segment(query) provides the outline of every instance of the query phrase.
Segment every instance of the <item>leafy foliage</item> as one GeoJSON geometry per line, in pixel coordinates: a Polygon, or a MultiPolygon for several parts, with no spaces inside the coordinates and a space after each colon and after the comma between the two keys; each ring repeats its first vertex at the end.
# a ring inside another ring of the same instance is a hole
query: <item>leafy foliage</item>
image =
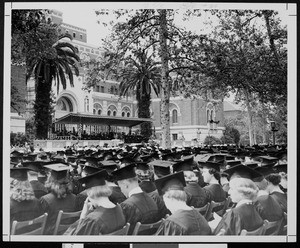
{"type": "Polygon", "coordinates": [[[205,144],[203,145],[217,145],[222,144],[221,140],[216,137],[212,136],[206,136],[203,143],[205,144]]]}

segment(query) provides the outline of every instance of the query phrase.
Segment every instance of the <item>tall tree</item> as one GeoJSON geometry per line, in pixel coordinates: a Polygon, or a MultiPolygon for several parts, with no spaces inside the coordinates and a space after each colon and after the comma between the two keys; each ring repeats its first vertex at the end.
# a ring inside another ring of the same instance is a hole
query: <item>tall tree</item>
{"type": "Polygon", "coordinates": [[[51,106],[52,102],[51,93],[53,83],[56,85],[58,93],[60,85],[65,89],[68,81],[72,87],[74,80],[73,73],[78,76],[80,74],[76,63],[80,60],[77,54],[77,49],[70,43],[62,39],[67,37],[67,38],[72,39],[71,35],[66,35],[58,36],[57,30],[56,26],[46,24],[42,24],[37,27],[39,32],[34,33],[36,39],[30,41],[38,44],[35,48],[31,46],[32,49],[27,53],[26,64],[28,68],[26,78],[27,82],[33,75],[35,81],[36,95],[36,99],[34,105],[36,132],[37,139],[46,139],[51,122],[51,117],[52,111],[51,106]]]}

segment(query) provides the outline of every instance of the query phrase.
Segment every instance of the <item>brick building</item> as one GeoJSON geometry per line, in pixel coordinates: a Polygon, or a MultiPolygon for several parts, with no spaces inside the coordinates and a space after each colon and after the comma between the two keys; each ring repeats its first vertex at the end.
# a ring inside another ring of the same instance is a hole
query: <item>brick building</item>
{"type": "MultiPolygon", "coordinates": [[[[74,78],[74,87],[67,86],[66,90],[61,90],[57,93],[53,90],[56,100],[55,113],[54,117],[56,120],[70,113],[90,114],[104,116],[111,116],[128,118],[137,117],[138,110],[137,107],[137,102],[132,92],[124,97],[118,97],[119,82],[109,79],[105,83],[100,82],[89,92],[82,89],[83,83],[86,79],[84,70],[81,67],[79,76],[74,78]]],[[[179,96],[170,98],[170,115],[171,137],[172,141],[180,140],[183,136],[186,142],[197,139],[202,143],[207,135],[211,135],[219,138],[223,135],[224,125],[223,104],[217,108],[212,103],[208,103],[199,97],[195,99],[186,99],[179,96]],[[218,124],[208,122],[211,120],[217,121],[218,124]]],[[[78,48],[80,58],[83,60],[96,59],[101,59],[102,50],[93,45],[86,42],[87,38],[86,30],[63,22],[63,14],[58,11],[54,11],[49,18],[55,23],[59,23],[61,32],[69,32],[73,37],[72,44],[78,48]]],[[[160,99],[153,95],[150,111],[152,115],[154,129],[157,139],[161,135],[160,112],[160,99]]],[[[88,133],[93,133],[107,130],[107,127],[99,125],[89,125],[87,122],[82,128],[88,133]]],[[[78,126],[74,124],[55,124],[55,131],[65,129],[68,131],[77,130],[78,126]]],[[[28,83],[27,91],[32,92],[34,88],[34,81],[28,83]]],[[[121,132],[129,131],[126,128],[114,127],[114,131],[121,132]]],[[[34,96],[31,95],[29,100],[34,100],[34,96]]],[[[28,109],[32,108],[29,102],[28,109]]]]}

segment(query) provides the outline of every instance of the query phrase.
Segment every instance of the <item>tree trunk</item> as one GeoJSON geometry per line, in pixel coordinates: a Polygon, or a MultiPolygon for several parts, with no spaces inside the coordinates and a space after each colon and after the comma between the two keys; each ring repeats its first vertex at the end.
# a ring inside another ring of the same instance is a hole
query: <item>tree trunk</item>
{"type": "Polygon", "coordinates": [[[249,135],[249,140],[250,146],[254,145],[253,134],[253,116],[250,98],[250,93],[246,90],[244,90],[245,97],[245,101],[247,110],[248,121],[249,135]]]}
{"type": "Polygon", "coordinates": [[[171,148],[170,127],[169,103],[170,97],[170,82],[168,79],[168,60],[167,37],[167,31],[166,10],[164,9],[158,10],[159,14],[159,33],[160,53],[162,69],[161,72],[162,76],[161,78],[162,82],[161,99],[161,118],[162,138],[162,147],[169,149],[171,148]]]}
{"type": "Polygon", "coordinates": [[[47,139],[48,134],[48,130],[51,123],[51,101],[52,103],[51,94],[51,83],[46,83],[42,77],[38,83],[37,81],[36,94],[36,99],[34,105],[35,118],[36,134],[36,138],[39,139],[47,139]]]}
{"type": "MultiPolygon", "coordinates": [[[[150,102],[151,97],[150,94],[145,93],[143,94],[144,93],[137,95],[138,97],[138,117],[141,118],[150,118],[150,108],[151,100],[150,102]]],[[[147,141],[149,138],[152,134],[152,125],[150,122],[146,122],[141,124],[141,134],[147,141]]]]}

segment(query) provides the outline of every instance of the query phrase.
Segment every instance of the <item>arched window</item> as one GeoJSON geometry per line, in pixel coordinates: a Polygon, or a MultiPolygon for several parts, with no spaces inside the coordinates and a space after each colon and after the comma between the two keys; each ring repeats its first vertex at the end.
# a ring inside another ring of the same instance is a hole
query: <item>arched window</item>
{"type": "Polygon", "coordinates": [[[93,109],[93,114],[96,114],[96,109],[93,109]]]}
{"type": "Polygon", "coordinates": [[[207,122],[211,121],[210,120],[210,110],[208,108],[207,113],[207,122]]]}
{"type": "Polygon", "coordinates": [[[122,117],[125,117],[125,112],[122,112],[122,117]]]}
{"type": "Polygon", "coordinates": [[[98,115],[101,115],[102,112],[101,109],[98,109],[98,113],[97,111],[98,115]]]}
{"type": "Polygon", "coordinates": [[[127,112],[127,117],[130,117],[130,112],[127,112]]]}
{"type": "Polygon", "coordinates": [[[116,116],[116,111],[113,111],[113,116],[116,116]]]}
{"type": "Polygon", "coordinates": [[[173,109],[172,112],[172,123],[178,123],[178,114],[176,109],[173,109]]]}
{"type": "Polygon", "coordinates": [[[111,111],[109,109],[107,112],[108,117],[109,116],[111,115],[111,111]]]}

